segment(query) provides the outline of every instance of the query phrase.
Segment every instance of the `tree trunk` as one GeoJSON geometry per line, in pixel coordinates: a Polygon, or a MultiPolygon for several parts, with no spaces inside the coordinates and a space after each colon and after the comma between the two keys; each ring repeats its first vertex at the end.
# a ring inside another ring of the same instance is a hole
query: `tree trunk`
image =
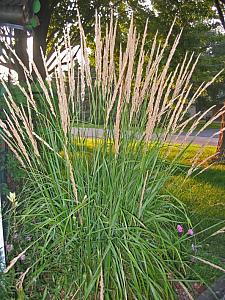
{"type": "MultiPolygon", "coordinates": [[[[225,128],[225,100],[224,102],[224,112],[221,118],[221,130],[217,146],[217,150],[218,154],[217,156],[217,160],[225,160],[225,131],[222,130],[225,128]]],[[[225,3],[225,1],[223,0],[215,0],[215,6],[217,10],[221,23],[225,31],[225,20],[223,10],[225,3]]]]}
{"type": "Polygon", "coordinates": [[[224,103],[224,113],[222,114],[221,121],[221,131],[219,137],[217,148],[218,156],[217,154],[217,159],[220,160],[225,160],[225,130],[224,132],[225,124],[225,101],[224,103]]]}
{"type": "MultiPolygon", "coordinates": [[[[29,69],[29,58],[27,50],[27,35],[25,31],[17,30],[15,30],[15,51],[17,55],[26,68],[29,69]]],[[[15,66],[16,66],[16,70],[14,70],[18,73],[18,77],[19,81],[25,81],[25,77],[24,70],[20,63],[16,61],[15,66]]]]}
{"type": "MultiPolygon", "coordinates": [[[[49,5],[49,1],[43,0],[41,2],[41,9],[39,13],[38,14],[40,25],[38,26],[34,29],[33,44],[33,58],[34,62],[36,65],[40,74],[43,79],[47,76],[45,71],[44,64],[41,53],[41,48],[45,56],[46,53],[47,43],[46,43],[48,31],[49,26],[51,18],[51,13],[49,5]]],[[[35,77],[35,74],[32,75],[35,77]]]]}
{"type": "MultiPolygon", "coordinates": [[[[37,67],[40,74],[43,79],[46,77],[46,74],[42,57],[41,48],[45,56],[46,53],[47,43],[46,43],[49,24],[50,24],[51,14],[49,5],[49,1],[41,0],[41,9],[38,15],[40,25],[36,27],[33,31],[33,60],[37,67]]],[[[27,50],[27,35],[25,31],[15,30],[16,42],[15,49],[18,56],[24,65],[29,69],[29,58],[27,50]]],[[[22,66],[17,63],[16,66],[16,70],[18,74],[19,81],[25,80],[24,72],[22,66]]],[[[33,71],[33,76],[35,79],[36,75],[33,71]]]]}

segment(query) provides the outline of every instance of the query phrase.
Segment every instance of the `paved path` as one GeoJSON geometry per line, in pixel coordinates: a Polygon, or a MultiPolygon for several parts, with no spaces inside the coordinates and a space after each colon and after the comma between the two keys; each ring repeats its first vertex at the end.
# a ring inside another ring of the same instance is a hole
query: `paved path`
{"type": "MultiPolygon", "coordinates": [[[[217,129],[206,129],[198,135],[196,137],[196,132],[193,132],[188,138],[185,133],[181,135],[178,139],[179,140],[177,141],[182,143],[184,141],[187,143],[193,141],[193,144],[205,145],[208,144],[213,146],[217,146],[218,140],[219,135],[217,134],[219,130],[217,129]]],[[[172,140],[176,139],[175,135],[172,140]]]]}
{"type": "MultiPolygon", "coordinates": [[[[189,136],[187,136],[184,132],[182,135],[178,136],[176,135],[170,136],[168,140],[171,140],[171,142],[176,143],[188,143],[192,142],[194,144],[204,145],[208,144],[209,145],[216,146],[218,141],[218,134],[213,137],[212,136],[218,132],[218,129],[207,129],[202,132],[197,136],[196,137],[196,132],[194,132],[189,136]]],[[[102,137],[104,132],[102,128],[73,128],[72,133],[77,136],[80,135],[80,136],[91,137],[100,138],[102,137]]]]}

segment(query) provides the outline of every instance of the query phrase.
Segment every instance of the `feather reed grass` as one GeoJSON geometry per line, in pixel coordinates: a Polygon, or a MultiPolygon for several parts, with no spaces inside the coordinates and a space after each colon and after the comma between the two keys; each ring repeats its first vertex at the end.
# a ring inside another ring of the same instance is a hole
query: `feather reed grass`
{"type": "MultiPolygon", "coordinates": [[[[185,115],[189,107],[216,77],[209,83],[203,83],[191,97],[192,84],[191,80],[197,61],[193,55],[186,54],[182,64],[178,64],[175,70],[171,72],[171,63],[182,33],[178,35],[168,52],[173,25],[163,45],[157,43],[157,33],[153,40],[151,49],[146,49],[145,41],[148,28],[148,23],[140,40],[132,18],[129,27],[126,46],[120,47],[120,59],[116,61],[117,22],[112,17],[104,37],[99,16],[96,12],[95,35],[95,63],[93,67],[89,60],[85,35],[79,16],[78,21],[80,33],[81,57],[80,66],[76,69],[69,35],[66,29],[65,43],[68,49],[68,65],[65,72],[61,63],[59,49],[55,52],[56,68],[52,78],[47,71],[46,82],[41,77],[36,66],[32,63],[36,78],[30,83],[32,77],[28,70],[24,70],[28,79],[26,89],[17,83],[18,87],[26,98],[26,105],[18,106],[6,84],[6,102],[8,107],[4,119],[0,121],[0,135],[10,148],[26,172],[27,180],[22,193],[17,210],[17,226],[21,236],[32,236],[33,244],[27,251],[26,255],[30,256],[23,274],[20,287],[33,299],[45,288],[45,294],[57,299],[63,294],[65,299],[166,299],[171,300],[176,298],[172,281],[181,281],[185,284],[186,266],[190,263],[189,246],[185,234],[181,237],[177,234],[176,227],[178,223],[188,228],[191,224],[183,205],[165,190],[166,184],[177,169],[176,163],[188,147],[185,142],[179,146],[176,157],[169,164],[166,158],[170,150],[172,135],[181,133],[192,122],[188,135],[194,130],[204,114],[185,119],[185,115]],[[102,126],[101,140],[97,142],[95,138],[96,131],[91,128],[93,146],[90,151],[87,145],[90,140],[84,133],[86,126],[102,126]],[[76,127],[76,138],[72,135],[76,127]],[[37,92],[34,98],[33,89],[37,92]],[[27,269],[29,275],[25,277],[27,269]]],[[[26,248],[22,240],[20,247],[26,248]]]]}

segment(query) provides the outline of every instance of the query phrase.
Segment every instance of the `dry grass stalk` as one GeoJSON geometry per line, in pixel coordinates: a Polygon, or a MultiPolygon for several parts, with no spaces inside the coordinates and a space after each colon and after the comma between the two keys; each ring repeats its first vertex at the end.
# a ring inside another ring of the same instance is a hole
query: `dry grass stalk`
{"type": "Polygon", "coordinates": [[[108,102],[113,84],[113,80],[115,79],[115,61],[114,63],[116,32],[117,34],[117,19],[114,24],[113,14],[111,14],[110,26],[106,25],[106,31],[104,40],[102,39],[101,26],[100,18],[96,12],[95,37],[96,42],[95,59],[96,85],[99,89],[99,92],[102,92],[102,95],[106,102],[108,102]]]}
{"type": "Polygon", "coordinates": [[[120,142],[120,127],[121,117],[123,101],[123,85],[121,85],[120,88],[118,103],[117,105],[116,120],[114,128],[114,132],[115,146],[115,153],[117,156],[119,152],[120,142]]]}
{"type": "MultiPolygon", "coordinates": [[[[132,88],[133,70],[134,66],[135,56],[137,50],[136,38],[136,29],[134,28],[133,21],[133,17],[132,17],[129,30],[128,36],[128,40],[127,45],[128,44],[130,48],[129,53],[128,64],[127,71],[127,75],[125,80],[126,86],[126,102],[129,103],[130,101],[131,94],[132,88]]],[[[128,49],[127,50],[128,52],[128,49]]]]}
{"type": "Polygon", "coordinates": [[[32,66],[35,73],[38,79],[38,81],[42,90],[43,91],[46,98],[47,102],[54,117],[56,117],[56,113],[55,113],[53,105],[51,99],[49,95],[48,90],[38,70],[34,62],[32,62],[32,66]]]}
{"type": "Polygon", "coordinates": [[[55,78],[57,90],[58,98],[58,104],[60,115],[61,123],[63,131],[65,136],[67,136],[70,122],[69,111],[67,97],[66,92],[63,75],[61,63],[58,60],[58,69],[55,70],[55,78]]]}
{"type": "Polygon", "coordinates": [[[8,266],[3,272],[4,274],[8,273],[9,270],[13,268],[13,267],[16,263],[26,252],[30,247],[30,246],[28,247],[18,255],[18,256],[11,260],[8,266]]]}
{"type": "Polygon", "coordinates": [[[114,55],[115,49],[116,36],[117,32],[117,25],[118,21],[116,19],[114,26],[113,25],[113,17],[112,19],[113,14],[111,14],[110,32],[111,39],[110,43],[109,56],[109,76],[108,85],[109,89],[113,84],[113,80],[115,75],[115,64],[114,59],[115,59],[114,55]]]}
{"type": "Polygon", "coordinates": [[[225,232],[225,227],[222,228],[218,230],[212,234],[211,233],[210,237],[215,236],[219,234],[224,234],[225,232]]]}
{"type": "MultiPolygon", "coordinates": [[[[28,118],[25,112],[23,107],[19,108],[14,101],[12,96],[9,90],[5,84],[4,82],[4,85],[8,95],[8,99],[4,96],[7,105],[11,114],[11,117],[15,124],[15,126],[22,137],[23,141],[24,139],[24,131],[25,133],[26,132],[32,144],[34,151],[34,153],[38,156],[40,156],[37,145],[32,133],[33,129],[33,125],[29,105],[28,103],[28,118]],[[22,129],[20,124],[19,120],[21,120],[25,129],[25,131],[22,129]]],[[[21,145],[22,141],[22,139],[20,143],[18,140],[18,136],[17,138],[18,144],[21,145]]],[[[26,99],[30,98],[29,97],[28,94],[26,99]]],[[[21,148],[25,150],[25,146],[21,148]]],[[[7,118],[9,121],[9,116],[7,118]]]]}
{"type": "Polygon", "coordinates": [[[190,128],[187,133],[184,141],[188,140],[187,139],[193,132],[197,127],[197,126],[199,123],[204,117],[206,115],[214,108],[212,107],[211,107],[202,114],[195,120],[190,128]]]}
{"type": "MultiPolygon", "coordinates": [[[[160,86],[156,101],[154,115],[158,115],[156,114],[162,115],[163,112],[164,114],[165,105],[165,101],[163,101],[163,105],[162,106],[161,111],[159,111],[160,100],[163,96],[164,89],[166,88],[166,76],[173,56],[180,39],[181,33],[180,34],[176,39],[171,50],[169,55],[168,60],[164,69],[162,72],[162,77],[160,86]]],[[[177,88],[176,87],[178,86],[182,87],[182,83],[180,82],[179,77],[179,75],[177,80],[176,81],[175,91],[177,90],[176,94],[175,92],[171,95],[172,101],[169,102],[168,110],[171,110],[172,105],[173,105],[175,98],[177,102],[171,116],[170,115],[170,120],[167,126],[166,132],[165,133],[165,137],[167,136],[169,131],[172,126],[176,126],[176,122],[175,124],[174,119],[177,115],[178,118],[177,112],[182,102],[182,94],[180,95],[177,93],[181,90],[177,88]]],[[[167,98],[170,92],[169,91],[167,87],[165,96],[167,100],[167,98]]],[[[169,85],[169,89],[172,88],[172,81],[170,81],[169,85]]],[[[152,122],[156,124],[156,119],[154,118],[152,122]]],[[[176,77],[176,75],[171,77],[172,80],[176,77]]],[[[175,74],[177,73],[178,69],[175,69],[175,74]]],[[[181,70],[182,68],[184,66],[181,66],[181,70]]],[[[158,122],[160,121],[159,119],[158,122]]]]}
{"type": "Polygon", "coordinates": [[[42,48],[39,50],[41,50],[41,54],[42,58],[45,71],[46,75],[46,80],[48,84],[49,89],[52,99],[53,97],[52,81],[49,73],[49,71],[47,65],[47,61],[45,56],[44,55],[42,48]]]}
{"type": "MultiPolygon", "coordinates": [[[[194,157],[194,162],[193,160],[192,165],[189,171],[188,172],[188,176],[192,173],[199,169],[199,168],[203,166],[203,168],[202,168],[200,172],[198,172],[198,175],[202,173],[208,169],[209,168],[213,166],[214,162],[211,162],[212,158],[213,160],[217,154],[218,153],[214,153],[214,154],[208,157],[203,160],[202,160],[198,163],[200,156],[198,157],[194,157]],[[204,166],[206,164],[208,163],[208,165],[206,166],[204,166]]],[[[203,149],[204,151],[204,147],[202,147],[203,149]]]]}
{"type": "Polygon", "coordinates": [[[6,97],[4,96],[5,101],[9,109],[9,111],[11,115],[10,115],[15,124],[15,125],[19,132],[23,140],[25,139],[25,135],[23,130],[21,126],[20,125],[19,121],[21,120],[21,110],[16,106],[18,109],[19,110],[15,109],[14,103],[10,103],[6,97]]]}
{"type": "Polygon", "coordinates": [[[224,273],[225,273],[225,269],[217,265],[213,264],[213,263],[199,257],[193,256],[193,258],[198,260],[199,261],[212,267],[215,269],[222,271],[224,273]]]}
{"type": "Polygon", "coordinates": [[[92,79],[91,75],[90,66],[87,49],[88,49],[86,42],[86,38],[84,32],[81,22],[80,16],[78,10],[78,21],[80,36],[81,51],[82,55],[84,61],[82,62],[84,70],[85,70],[87,83],[87,84],[91,91],[92,89],[92,79]]]}
{"type": "Polygon", "coordinates": [[[26,73],[25,72],[26,84],[28,89],[28,93],[25,88],[21,86],[19,82],[16,82],[16,85],[20,90],[26,98],[27,100],[31,105],[35,111],[37,111],[37,107],[34,99],[32,90],[30,82],[26,73]]]}
{"type": "Polygon", "coordinates": [[[194,54],[193,53],[186,64],[186,66],[184,70],[185,71],[182,71],[180,79],[181,84],[179,85],[177,93],[176,92],[174,96],[176,96],[179,92],[180,94],[181,89],[185,91],[189,88],[187,87],[190,86],[190,82],[191,78],[199,60],[200,55],[196,58],[194,63],[192,64],[194,54]],[[190,70],[191,63],[192,65],[191,69],[190,70]]]}
{"type": "Polygon", "coordinates": [[[108,25],[106,25],[105,41],[103,50],[102,63],[102,79],[101,77],[102,82],[101,84],[103,95],[106,95],[107,91],[107,81],[109,74],[109,66],[108,68],[109,62],[109,53],[110,43],[109,32],[108,25]]]}
{"type": "Polygon", "coordinates": [[[224,114],[225,110],[225,108],[223,107],[222,107],[217,114],[216,114],[206,122],[204,126],[200,127],[202,128],[196,133],[199,134],[204,130],[214,121],[219,118],[224,114]]]}
{"type": "Polygon", "coordinates": [[[33,125],[32,114],[30,104],[27,98],[26,99],[27,104],[28,116],[28,122],[32,130],[30,131],[33,131],[33,125]]]}
{"type": "Polygon", "coordinates": [[[117,19],[114,25],[113,14],[111,14],[111,18],[109,26],[106,27],[106,36],[104,42],[103,54],[102,61],[102,85],[103,97],[107,97],[108,95],[109,90],[112,84],[115,71],[114,59],[115,43],[117,27],[117,19]]]}
{"type": "MultiPolygon", "coordinates": [[[[191,135],[196,128],[199,123],[204,117],[208,112],[212,110],[214,106],[211,107],[206,111],[202,113],[198,113],[196,114],[187,121],[182,122],[184,116],[188,109],[195,101],[207,88],[218,76],[221,72],[215,76],[211,81],[205,84],[203,83],[197,90],[190,100],[190,101],[185,109],[182,108],[184,108],[184,104],[188,98],[189,95],[191,90],[191,85],[188,86],[186,81],[185,87],[189,89],[187,91],[184,97],[182,92],[179,96],[180,100],[177,103],[173,111],[172,116],[170,116],[170,120],[166,130],[165,139],[165,141],[170,131],[172,135],[173,134],[177,131],[179,132],[178,133],[174,141],[175,142],[176,142],[186,126],[188,125],[190,121],[194,120],[193,124],[191,126],[187,132],[185,137],[182,143],[186,143],[187,140],[191,135]]],[[[194,72],[193,65],[190,71],[189,73],[186,68],[186,80],[190,81],[193,70],[194,72]]],[[[213,118],[212,118],[208,121],[206,126],[204,126],[204,129],[214,121],[215,117],[213,118]]],[[[196,134],[198,135],[202,130],[201,128],[200,131],[196,134]]],[[[189,61],[187,65],[190,65],[189,61]]],[[[195,64],[194,64],[195,67],[197,65],[195,64]]],[[[192,60],[192,56],[190,59],[192,60]]],[[[218,113],[217,118],[219,115],[218,113]]],[[[170,154],[169,152],[168,155],[170,154]]]]}
{"type": "Polygon", "coordinates": [[[24,138],[23,132],[20,127],[17,117],[17,115],[20,120],[20,109],[16,104],[14,101],[11,93],[4,81],[2,81],[2,83],[6,91],[7,96],[5,95],[4,94],[4,99],[8,107],[12,117],[18,130],[19,130],[22,137],[24,138]],[[8,95],[8,99],[7,97],[8,95]]]}
{"type": "MultiPolygon", "coordinates": [[[[145,53],[144,49],[148,26],[148,20],[146,23],[144,32],[142,40],[141,46],[138,63],[135,79],[133,95],[132,100],[133,111],[136,111],[137,102],[138,102],[140,95],[140,89],[142,81],[144,68],[143,67],[145,57],[145,53]]],[[[136,41],[132,40],[130,42],[130,46],[128,43],[128,47],[129,47],[131,51],[131,56],[133,51],[133,49],[135,46],[135,42],[136,41]]],[[[131,77],[131,76],[129,73],[128,75],[131,77]]],[[[131,63],[134,63],[134,59],[133,62],[131,63]]],[[[129,39],[128,42],[129,44],[129,39]]]]}
{"type": "Polygon", "coordinates": [[[100,284],[99,282],[100,290],[100,294],[99,298],[100,300],[104,300],[104,280],[103,269],[101,265],[100,280],[100,284]]]}
{"type": "Polygon", "coordinates": [[[16,53],[16,52],[9,44],[5,43],[5,47],[9,50],[12,55],[13,57],[14,55],[15,61],[17,61],[19,63],[23,70],[26,75],[31,78],[31,76],[30,72],[19,57],[16,53]]]}
{"type": "Polygon", "coordinates": [[[146,140],[148,140],[151,138],[153,131],[154,128],[157,124],[158,115],[160,114],[160,110],[159,112],[161,100],[163,96],[163,93],[166,88],[166,84],[165,84],[167,73],[169,69],[170,64],[173,57],[178,44],[181,36],[181,32],[176,38],[174,43],[169,54],[167,61],[160,76],[159,80],[159,84],[157,84],[157,94],[156,98],[154,102],[154,108],[152,114],[149,114],[148,117],[148,125],[146,128],[146,140]]]}
{"type": "Polygon", "coordinates": [[[96,10],[95,17],[95,40],[96,38],[95,45],[95,60],[96,78],[96,82],[98,86],[100,86],[102,75],[101,77],[102,71],[102,58],[101,60],[102,54],[102,46],[101,27],[101,19],[96,10]]]}
{"type": "MultiPolygon", "coordinates": [[[[84,47],[82,40],[82,36],[80,32],[80,38],[81,42],[80,44],[81,52],[80,69],[80,73],[81,89],[81,101],[83,102],[85,99],[85,76],[84,61],[84,57],[83,55],[84,51],[83,47],[84,47]]],[[[80,25],[80,20],[79,23],[80,25]]]]}
{"type": "Polygon", "coordinates": [[[58,157],[61,157],[59,153],[54,150],[46,141],[37,134],[34,132],[32,132],[33,136],[35,136],[35,138],[41,142],[43,144],[50,150],[55,153],[58,157]]]}
{"type": "Polygon", "coordinates": [[[145,130],[145,140],[148,141],[151,139],[154,128],[154,125],[152,121],[152,117],[154,109],[154,102],[157,91],[158,90],[159,82],[157,79],[157,74],[158,73],[154,74],[154,80],[151,87],[151,92],[149,98],[147,110],[147,112],[146,112],[148,116],[147,122],[145,130]]]}
{"type": "Polygon", "coordinates": [[[4,112],[6,117],[6,123],[11,132],[11,134],[17,143],[18,145],[18,147],[21,152],[21,153],[27,161],[30,166],[31,164],[31,162],[25,146],[20,136],[20,135],[15,126],[13,123],[13,122],[7,113],[8,112],[4,112]]]}
{"type": "Polygon", "coordinates": [[[40,153],[39,153],[36,140],[34,139],[33,132],[33,124],[29,122],[23,107],[21,107],[21,116],[25,130],[33,147],[35,155],[38,155],[36,156],[40,157],[40,153]]]}
{"type": "MultiPolygon", "coordinates": [[[[141,90],[139,95],[139,99],[137,103],[136,102],[136,107],[132,110],[135,111],[135,109],[138,113],[140,107],[149,88],[151,86],[153,75],[155,72],[155,63],[153,66],[153,57],[155,53],[156,47],[156,45],[157,33],[154,38],[153,44],[151,50],[150,56],[148,60],[148,64],[146,68],[146,72],[143,84],[141,85],[143,86],[141,90]]],[[[131,114],[132,116],[132,113],[131,114]]],[[[132,120],[132,117],[131,118],[132,120]]]]}
{"type": "Polygon", "coordinates": [[[188,118],[177,126],[178,135],[180,135],[184,130],[188,124],[192,124],[190,123],[197,118],[201,113],[200,111],[196,113],[192,116],[188,118]]]}
{"type": "Polygon", "coordinates": [[[1,119],[0,122],[0,128],[4,129],[3,130],[9,138],[12,138],[12,136],[10,132],[8,131],[7,126],[1,119]]]}
{"type": "Polygon", "coordinates": [[[19,291],[23,288],[23,283],[26,276],[30,269],[30,267],[28,267],[25,272],[22,273],[19,278],[16,284],[16,288],[18,292],[19,291]]]}
{"type": "Polygon", "coordinates": [[[174,97],[176,98],[171,98],[171,93],[172,87],[174,84],[178,69],[179,69],[179,64],[178,64],[174,72],[169,74],[168,79],[166,82],[167,88],[165,91],[165,94],[160,111],[158,118],[158,121],[159,123],[163,115],[172,107],[179,97],[180,96],[174,97]]]}
{"type": "MultiPolygon", "coordinates": [[[[190,93],[192,88],[192,84],[189,84],[191,85],[187,89],[184,89],[178,99],[179,99],[178,104],[176,107],[176,114],[174,116],[173,125],[172,123],[171,133],[172,133],[176,132],[178,124],[179,124],[180,117],[183,112],[185,105],[188,99],[188,97],[190,93]]],[[[175,109],[174,110],[175,112],[175,109]]]]}
{"type": "Polygon", "coordinates": [[[123,83],[124,78],[126,69],[127,68],[128,54],[129,53],[125,53],[125,55],[122,64],[121,71],[119,75],[118,81],[113,93],[112,98],[108,105],[107,109],[106,120],[106,124],[105,124],[107,127],[109,120],[110,114],[115,102],[118,92],[120,88],[123,83]]]}
{"type": "Polygon", "coordinates": [[[81,93],[80,86],[80,74],[78,70],[77,74],[78,78],[77,79],[77,86],[76,84],[77,93],[76,95],[77,99],[76,97],[77,102],[80,102],[80,97],[81,93]]]}
{"type": "Polygon", "coordinates": [[[186,294],[185,296],[188,296],[189,300],[195,300],[185,285],[180,281],[179,282],[180,287],[181,286],[183,290],[186,294]]]}
{"type": "Polygon", "coordinates": [[[5,137],[0,134],[1,137],[3,141],[4,141],[15,156],[18,161],[23,168],[25,169],[26,167],[22,159],[17,151],[15,147],[13,147],[9,140],[5,138],[5,137]]]}
{"type": "Polygon", "coordinates": [[[60,54],[58,52],[58,58],[57,63],[58,61],[58,67],[55,72],[56,86],[57,86],[58,100],[59,100],[58,105],[60,113],[61,120],[62,126],[65,135],[66,137],[70,128],[70,121],[69,108],[65,85],[64,76],[62,69],[61,61],[59,58],[60,54]]]}
{"type": "Polygon", "coordinates": [[[183,119],[185,115],[188,111],[191,106],[195,103],[196,99],[200,96],[203,91],[204,93],[204,90],[201,90],[204,88],[205,84],[204,81],[198,88],[194,94],[189,100],[187,104],[185,109],[184,110],[182,115],[181,113],[181,119],[183,119]]]}
{"type": "Polygon", "coordinates": [[[68,58],[67,65],[68,73],[69,91],[69,95],[70,101],[72,105],[72,111],[73,115],[75,113],[74,98],[76,89],[75,80],[75,66],[73,57],[73,53],[70,38],[70,33],[69,28],[67,25],[66,31],[64,37],[66,48],[68,51],[69,56],[68,58]]]}
{"type": "MultiPolygon", "coordinates": [[[[178,97],[176,96],[180,94],[180,93],[183,88],[183,84],[185,83],[185,81],[182,79],[187,76],[187,75],[190,71],[189,72],[189,67],[193,59],[193,53],[187,62],[188,57],[187,54],[186,54],[183,62],[180,68],[180,70],[177,78],[176,83],[173,94],[172,93],[172,98],[178,97]]],[[[186,86],[189,84],[189,81],[186,81],[186,86]]],[[[194,70],[195,66],[194,65],[192,69],[194,70]]],[[[197,57],[196,62],[198,59],[197,57]]]]}
{"type": "MultiPolygon", "coordinates": [[[[202,168],[202,170],[197,174],[200,174],[209,168],[215,163],[214,159],[216,158],[219,153],[217,152],[210,156],[206,158],[202,161],[201,160],[199,164],[198,161],[200,160],[200,156],[204,153],[205,147],[201,147],[192,160],[192,165],[189,171],[189,175],[190,174],[194,172],[202,166],[203,166],[207,163],[209,163],[206,167],[202,168]]],[[[219,135],[221,131],[225,131],[225,128],[213,134],[206,142],[205,146],[209,145],[211,139],[219,135]]]]}

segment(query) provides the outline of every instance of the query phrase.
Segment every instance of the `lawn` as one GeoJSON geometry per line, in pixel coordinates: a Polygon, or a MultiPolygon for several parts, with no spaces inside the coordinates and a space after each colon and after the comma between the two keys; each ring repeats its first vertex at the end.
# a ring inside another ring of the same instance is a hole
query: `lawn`
{"type": "MultiPolygon", "coordinates": [[[[221,126],[220,122],[216,121],[213,122],[207,126],[207,129],[217,129],[219,130],[221,126]]],[[[200,130],[206,123],[206,121],[200,121],[197,126],[195,130],[200,130]]],[[[189,129],[192,125],[192,123],[190,123],[185,129],[184,131],[188,131],[189,129]]]]}
{"type": "MultiPolygon", "coordinates": [[[[197,145],[192,145],[185,154],[181,162],[185,166],[181,166],[180,171],[173,177],[173,184],[168,186],[168,190],[171,192],[186,205],[193,221],[196,226],[195,231],[197,233],[198,247],[198,253],[206,259],[214,262],[224,268],[225,268],[225,255],[224,251],[225,245],[224,233],[221,233],[211,237],[211,235],[220,228],[225,227],[225,200],[225,165],[219,164],[215,164],[199,175],[193,174],[184,181],[184,177],[182,174],[182,168],[191,164],[191,160],[199,149],[201,147],[197,145]],[[202,230],[209,227],[209,230],[204,231],[202,230]]],[[[196,264],[194,267],[194,271],[200,272],[200,275],[205,278],[208,283],[212,283],[218,276],[222,275],[222,273],[202,264],[196,264]]],[[[216,147],[208,146],[199,160],[203,160],[216,152],[216,147]]],[[[174,157],[175,150],[171,153],[170,158],[174,157]]]]}
{"type": "MultiPolygon", "coordinates": [[[[102,128],[105,126],[101,125],[91,124],[88,122],[86,123],[82,123],[74,124],[74,127],[89,128],[102,128]]],[[[219,130],[221,126],[220,122],[215,121],[213,122],[207,126],[207,129],[217,129],[219,130]]],[[[205,121],[200,121],[196,127],[196,131],[200,130],[206,123],[205,121]]],[[[186,132],[190,129],[193,124],[191,122],[185,127],[184,132],[186,132]]],[[[161,130],[160,126],[158,129],[155,129],[155,133],[156,132],[161,130]]]]}

